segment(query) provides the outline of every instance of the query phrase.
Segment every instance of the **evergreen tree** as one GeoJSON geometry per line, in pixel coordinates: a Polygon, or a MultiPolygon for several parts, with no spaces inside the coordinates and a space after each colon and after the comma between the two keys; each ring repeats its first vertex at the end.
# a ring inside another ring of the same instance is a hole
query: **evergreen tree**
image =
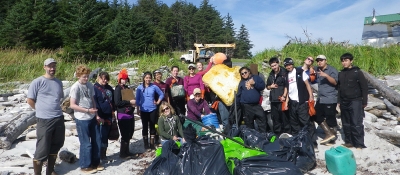
{"type": "MultiPolygon", "coordinates": [[[[235,30],[233,20],[229,13],[228,14],[224,19],[224,27],[225,34],[224,39],[225,43],[235,43],[235,30]]],[[[225,52],[226,54],[232,56],[233,54],[233,49],[227,48],[226,47],[225,52]]]]}
{"type": "Polygon", "coordinates": [[[242,24],[236,37],[236,48],[234,53],[234,57],[237,58],[241,58],[250,59],[252,56],[250,49],[253,48],[253,44],[251,44],[251,42],[249,38],[249,34],[248,31],[244,25],[242,24]]]}
{"type": "Polygon", "coordinates": [[[174,34],[172,37],[177,46],[178,47],[173,49],[183,50],[187,50],[188,48],[192,49],[193,45],[194,42],[195,44],[195,13],[199,10],[196,6],[191,3],[187,3],[186,1],[176,1],[170,8],[173,14],[173,24],[174,22],[173,28],[174,34]]]}
{"type": "Polygon", "coordinates": [[[99,56],[99,54],[104,54],[104,46],[101,44],[104,36],[102,34],[106,30],[108,26],[101,23],[105,15],[98,11],[96,4],[96,0],[66,0],[67,4],[65,5],[64,14],[59,20],[59,27],[62,38],[63,38],[65,53],[69,55],[68,59],[75,59],[76,56],[81,56],[87,59],[96,60],[99,56]]]}
{"type": "Polygon", "coordinates": [[[195,38],[197,43],[221,43],[223,40],[224,33],[223,26],[223,21],[218,11],[216,11],[213,6],[209,4],[209,0],[203,0],[201,3],[199,10],[196,12],[194,22],[195,20],[195,38]]]}

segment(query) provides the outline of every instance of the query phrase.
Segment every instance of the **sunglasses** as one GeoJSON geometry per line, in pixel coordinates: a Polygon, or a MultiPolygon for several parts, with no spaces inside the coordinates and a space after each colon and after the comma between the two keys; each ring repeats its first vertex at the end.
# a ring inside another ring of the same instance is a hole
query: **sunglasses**
{"type": "Polygon", "coordinates": [[[313,59],[307,58],[307,60],[311,61],[313,64],[314,60],[313,59]]]}
{"type": "Polygon", "coordinates": [[[244,75],[248,73],[247,71],[243,72],[242,71],[241,75],[244,75]]]}
{"type": "Polygon", "coordinates": [[[324,59],[317,59],[316,62],[320,62],[325,60],[324,59]]]}
{"type": "Polygon", "coordinates": [[[165,111],[170,109],[171,108],[167,107],[163,109],[162,108],[162,112],[166,112],[165,111]]]}
{"type": "Polygon", "coordinates": [[[195,68],[194,67],[190,67],[189,70],[195,70],[195,68]]]}

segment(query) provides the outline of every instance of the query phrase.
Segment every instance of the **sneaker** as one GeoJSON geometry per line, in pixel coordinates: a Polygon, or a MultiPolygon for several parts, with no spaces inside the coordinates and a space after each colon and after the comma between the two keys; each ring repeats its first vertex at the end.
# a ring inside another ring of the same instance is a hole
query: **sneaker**
{"type": "Polygon", "coordinates": [[[92,174],[97,172],[97,169],[94,169],[90,167],[88,168],[81,168],[81,172],[82,172],[86,174],[92,174]]]}
{"type": "Polygon", "coordinates": [[[353,148],[354,146],[353,145],[349,143],[346,143],[344,144],[341,145],[348,148],[353,148]]]}
{"type": "Polygon", "coordinates": [[[105,169],[105,167],[101,164],[100,163],[97,167],[93,166],[93,169],[96,169],[97,171],[101,171],[105,169]]]}

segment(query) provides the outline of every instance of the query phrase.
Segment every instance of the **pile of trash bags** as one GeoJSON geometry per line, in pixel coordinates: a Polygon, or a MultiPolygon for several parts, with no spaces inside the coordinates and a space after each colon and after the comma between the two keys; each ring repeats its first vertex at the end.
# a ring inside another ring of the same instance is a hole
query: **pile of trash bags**
{"type": "Polygon", "coordinates": [[[240,128],[239,136],[226,138],[222,140],[216,140],[207,136],[195,136],[195,130],[189,126],[184,131],[185,135],[188,134],[188,138],[184,137],[187,143],[180,146],[173,141],[166,142],[162,147],[161,153],[154,159],[152,163],[145,171],[144,175],[164,175],[168,174],[179,175],[183,174],[226,175],[272,174],[274,175],[283,174],[300,175],[305,173],[315,167],[316,161],[313,144],[306,127],[301,130],[298,135],[285,138],[277,138],[273,133],[260,133],[253,129],[249,129],[244,127],[240,128]],[[243,144],[248,146],[247,149],[243,144]]]}

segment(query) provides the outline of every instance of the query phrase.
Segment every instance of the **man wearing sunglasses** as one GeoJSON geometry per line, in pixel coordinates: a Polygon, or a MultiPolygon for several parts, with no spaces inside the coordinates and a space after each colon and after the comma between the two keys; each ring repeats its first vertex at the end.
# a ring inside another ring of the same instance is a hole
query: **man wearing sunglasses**
{"type": "Polygon", "coordinates": [[[318,85],[317,83],[315,67],[313,65],[314,61],[315,61],[313,57],[309,56],[304,60],[304,63],[302,67],[301,67],[309,77],[309,81],[312,89],[315,89],[313,90],[318,91],[318,85]]]}
{"type": "Polygon", "coordinates": [[[238,71],[241,75],[241,82],[239,83],[237,97],[237,101],[239,101],[241,105],[243,115],[243,119],[245,123],[248,128],[255,129],[254,121],[257,123],[259,132],[264,133],[266,132],[266,126],[267,120],[265,114],[264,116],[264,111],[259,102],[261,95],[261,91],[265,89],[265,82],[257,75],[251,75],[249,67],[243,67],[238,71]]]}

